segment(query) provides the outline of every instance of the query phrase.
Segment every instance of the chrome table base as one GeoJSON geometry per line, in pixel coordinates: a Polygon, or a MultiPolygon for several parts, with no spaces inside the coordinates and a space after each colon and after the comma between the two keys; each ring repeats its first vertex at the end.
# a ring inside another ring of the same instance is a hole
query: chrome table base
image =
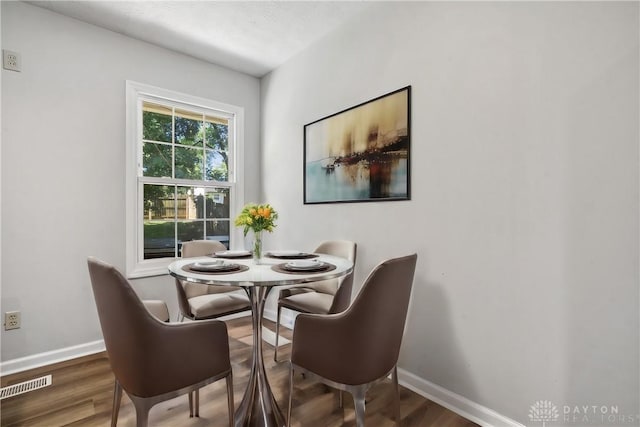
{"type": "Polygon", "coordinates": [[[286,426],[286,421],[272,393],[265,371],[262,344],[262,329],[264,305],[271,287],[255,286],[244,287],[250,299],[252,307],[253,339],[252,366],[248,385],[241,403],[235,414],[235,427],[282,427],[286,426]]]}

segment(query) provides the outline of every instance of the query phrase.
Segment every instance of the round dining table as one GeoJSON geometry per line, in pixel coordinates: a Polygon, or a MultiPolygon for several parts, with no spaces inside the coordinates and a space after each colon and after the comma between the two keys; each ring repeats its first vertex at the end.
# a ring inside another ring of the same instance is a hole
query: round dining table
{"type": "Polygon", "coordinates": [[[233,271],[215,270],[205,271],[215,260],[210,257],[186,258],[175,261],[169,265],[169,274],[181,280],[215,286],[240,286],[245,290],[251,302],[253,341],[251,372],[243,399],[235,413],[235,427],[286,427],[286,420],[273,395],[265,371],[262,344],[262,327],[265,302],[270,291],[276,286],[293,286],[345,276],[353,271],[353,263],[347,259],[323,254],[302,254],[307,261],[316,261],[322,266],[308,271],[305,263],[295,260],[292,256],[272,257],[268,255],[257,263],[251,257],[243,258],[224,259],[225,264],[232,264],[236,266],[233,271]]]}

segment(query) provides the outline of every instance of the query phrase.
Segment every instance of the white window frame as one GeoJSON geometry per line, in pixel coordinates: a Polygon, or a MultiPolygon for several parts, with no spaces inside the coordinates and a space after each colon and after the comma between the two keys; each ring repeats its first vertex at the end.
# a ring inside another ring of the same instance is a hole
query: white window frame
{"type": "MultiPolygon", "coordinates": [[[[143,259],[144,245],[143,235],[142,152],[142,101],[159,102],[167,105],[199,107],[220,112],[228,117],[234,125],[229,134],[229,181],[224,185],[230,188],[230,248],[244,246],[244,241],[241,229],[233,226],[233,220],[241,210],[244,204],[244,108],[203,98],[126,80],[126,196],[126,272],[128,278],[136,278],[163,275],[168,274],[168,265],[176,258],[143,259]]],[[[170,184],[192,185],[191,181],[171,179],[170,184]]],[[[210,186],[216,186],[216,182],[212,181],[210,186]]],[[[154,181],[163,181],[160,177],[154,181]]]]}

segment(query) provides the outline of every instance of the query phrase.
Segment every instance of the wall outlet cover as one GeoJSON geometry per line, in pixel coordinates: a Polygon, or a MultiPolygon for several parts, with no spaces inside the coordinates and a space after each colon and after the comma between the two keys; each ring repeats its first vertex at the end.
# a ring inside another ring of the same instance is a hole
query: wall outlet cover
{"type": "Polygon", "coordinates": [[[3,50],[3,68],[7,70],[15,71],[20,72],[21,70],[21,64],[20,57],[19,53],[7,50],[3,50]]]}

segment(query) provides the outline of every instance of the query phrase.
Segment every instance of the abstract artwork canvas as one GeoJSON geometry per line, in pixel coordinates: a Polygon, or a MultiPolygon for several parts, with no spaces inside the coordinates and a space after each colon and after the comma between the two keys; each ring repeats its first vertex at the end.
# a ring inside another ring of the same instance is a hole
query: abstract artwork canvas
{"type": "Polygon", "coordinates": [[[304,204],[410,200],[410,98],[411,86],[403,88],[318,120],[304,126],[304,204]]]}

